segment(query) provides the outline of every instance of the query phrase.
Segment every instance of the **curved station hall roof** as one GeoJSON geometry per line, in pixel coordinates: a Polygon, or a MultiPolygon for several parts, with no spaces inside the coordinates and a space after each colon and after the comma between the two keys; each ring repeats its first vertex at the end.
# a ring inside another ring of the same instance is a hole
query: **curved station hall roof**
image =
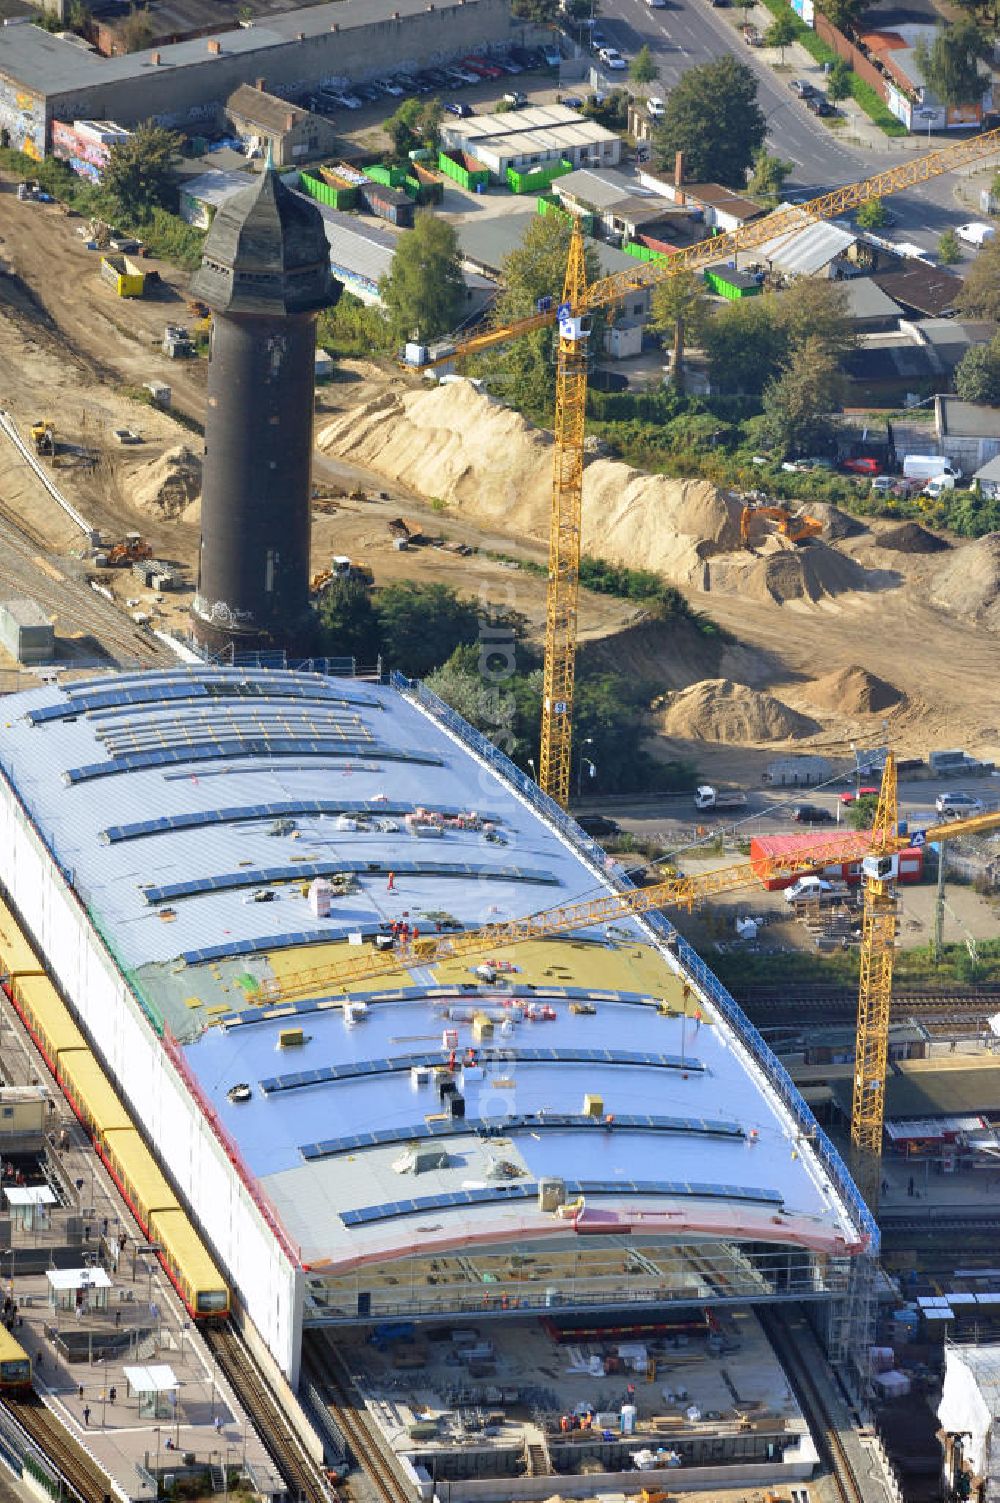
{"type": "Polygon", "coordinates": [[[764,1046],[685,945],[672,954],[655,922],[628,920],[505,950],[486,974],[459,957],[346,986],[337,983],[337,964],[402,923],[428,933],[528,914],[621,886],[620,870],[513,769],[424,693],[300,672],[203,667],[101,676],[6,697],[0,764],[65,877],[71,879],[152,1021],[177,1038],[189,1070],[309,1267],[339,1273],[411,1253],[593,1232],[734,1237],[840,1254],[861,1252],[873,1233],[847,1175],[764,1046]],[[562,1212],[542,1211],[538,1188],[551,1177],[564,1183],[562,1212]],[[298,971],[325,969],[329,979],[305,996],[290,983],[298,971]],[[330,883],[328,915],[312,887],[317,877],[330,883]],[[273,1003],[274,985],[300,999],[273,1003]]]}

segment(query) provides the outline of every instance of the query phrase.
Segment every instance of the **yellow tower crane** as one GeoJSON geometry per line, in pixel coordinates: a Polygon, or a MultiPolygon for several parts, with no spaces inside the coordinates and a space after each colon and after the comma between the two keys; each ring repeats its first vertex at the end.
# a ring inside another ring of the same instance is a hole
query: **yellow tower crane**
{"type": "Polygon", "coordinates": [[[656,262],[636,263],[636,267],[586,285],[583,241],[578,220],[574,224],[562,301],[556,306],[435,350],[434,357],[415,362],[425,368],[470,356],[558,322],[553,498],[550,531],[545,661],[539,778],[542,789],[565,808],[569,800],[581,525],[589,318],[597,310],[617,305],[635,291],[653,287],[682,272],[700,270],[801,227],[810,220],[827,219],[984,158],[1000,150],[1000,129],[994,129],[836,190],[703,241],[656,262]]]}
{"type": "MultiPolygon", "coordinates": [[[[844,831],[816,836],[796,854],[756,858],[690,877],[681,875],[645,888],[609,893],[543,910],[526,917],[451,934],[437,934],[403,942],[389,949],[354,948],[335,964],[303,970],[262,984],[258,999],[271,1009],[264,1016],[279,1017],[298,999],[327,995],[332,1000],[360,982],[396,975],[408,968],[466,956],[486,959],[498,951],[532,940],[542,940],[658,910],[683,908],[688,911],[711,897],[748,888],[778,875],[795,875],[860,860],[865,884],[851,1134],[854,1177],[871,1207],[878,1206],[896,921],[895,883],[899,854],[910,842],[898,832],[896,763],[891,753],[887,756],[872,831],[844,831]]],[[[1000,829],[1000,810],[932,826],[923,833],[927,843],[1000,829]]]]}

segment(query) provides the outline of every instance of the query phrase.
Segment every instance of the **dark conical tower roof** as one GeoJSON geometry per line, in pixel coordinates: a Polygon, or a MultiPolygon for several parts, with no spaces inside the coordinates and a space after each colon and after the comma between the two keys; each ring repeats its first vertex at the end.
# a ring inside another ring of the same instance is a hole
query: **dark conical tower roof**
{"type": "Polygon", "coordinates": [[[275,315],[312,312],[335,303],[340,289],[331,275],[328,244],[320,211],[310,201],[288,190],[271,164],[270,156],[259,181],[231,197],[219,208],[205,241],[202,263],[191,282],[191,294],[204,300],[215,312],[275,315]]]}

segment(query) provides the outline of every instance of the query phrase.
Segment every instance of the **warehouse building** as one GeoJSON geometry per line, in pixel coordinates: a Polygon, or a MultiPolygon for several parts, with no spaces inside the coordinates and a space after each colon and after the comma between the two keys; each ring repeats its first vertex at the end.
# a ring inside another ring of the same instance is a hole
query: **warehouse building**
{"type": "Polygon", "coordinates": [[[300,673],[209,667],[100,676],[8,697],[0,737],[0,879],[92,1043],[232,1283],[238,1303],[281,1371],[296,1381],[304,1329],[508,1312],[713,1309],[784,1298],[809,1301],[835,1353],[849,1350],[855,1281],[878,1246],[878,1232],[842,1163],[776,1059],[703,963],[660,917],[604,923],[471,961],[457,957],[358,979],[405,928],[424,937],[630,885],[627,876],[519,771],[430,693],[397,679],[390,687],[300,673]]]}
{"type": "Polygon", "coordinates": [[[129,127],[152,117],[164,125],[183,128],[214,120],[219,107],[242,85],[264,79],[271,94],[298,96],[321,83],[339,86],[399,68],[415,69],[507,43],[514,35],[507,0],[447,0],[429,5],[426,0],[333,0],[327,3],[269,16],[263,22],[129,54],[107,57],[20,18],[4,23],[0,56],[0,127],[8,130],[11,146],[39,159],[47,153],[52,121],[113,120],[129,127]]]}
{"type": "Polygon", "coordinates": [[[448,151],[467,154],[482,164],[498,180],[505,181],[509,169],[519,172],[534,171],[553,163],[568,161],[573,168],[615,166],[620,161],[622,141],[618,135],[563,104],[533,107],[496,114],[474,115],[464,119],[447,118],[440,127],[441,144],[448,151]]]}

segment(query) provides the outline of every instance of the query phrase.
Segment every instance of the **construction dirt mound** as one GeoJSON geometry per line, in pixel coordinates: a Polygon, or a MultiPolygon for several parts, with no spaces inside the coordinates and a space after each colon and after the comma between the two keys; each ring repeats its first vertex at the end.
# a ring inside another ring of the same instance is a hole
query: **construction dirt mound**
{"type": "Polygon", "coordinates": [[[859,536],[869,530],[864,523],[830,503],[809,502],[806,507],[807,513],[823,523],[823,536],[829,541],[839,541],[859,536]]]}
{"type": "Polygon", "coordinates": [[[772,601],[781,604],[797,600],[817,601],[849,591],[866,588],[866,571],[855,561],[817,541],[804,548],[787,549],[758,557],[746,572],[740,591],[755,600],[772,601]]]}
{"type": "Polygon", "coordinates": [[[916,522],[908,521],[881,534],[876,540],[875,546],[881,548],[909,554],[928,554],[948,550],[950,546],[948,542],[932,533],[916,522]]]}
{"type": "Polygon", "coordinates": [[[200,498],[202,483],[202,460],[186,446],[179,445],[164,452],[161,456],[135,475],[130,488],[131,503],[140,510],[164,520],[194,520],[197,509],[194,504],[200,498]]]}
{"type": "Polygon", "coordinates": [[[904,698],[903,694],[891,684],[858,665],[853,665],[844,669],[829,673],[815,680],[808,692],[809,699],[819,707],[849,715],[881,712],[898,706],[904,698]]]}
{"type": "MultiPolygon", "coordinates": [[[[404,382],[362,390],[360,403],[346,408],[325,424],[317,436],[320,450],[365,467],[490,527],[541,542],[548,538],[551,497],[551,437],[468,382],[459,380],[427,388],[413,388],[404,382]]],[[[739,547],[740,504],[708,482],[646,475],[618,461],[597,459],[585,469],[582,544],[584,552],[615,562],[655,570],[675,584],[701,587],[705,558],[739,547]]]]}
{"type": "Polygon", "coordinates": [[[1000,631],[1000,532],[993,532],[955,551],[935,576],[931,588],[931,600],[958,615],[973,617],[990,630],[1000,631]]]}
{"type": "Polygon", "coordinates": [[[807,737],[819,730],[817,723],[793,710],[772,696],[728,679],[707,679],[671,696],[661,718],[660,729],[665,736],[678,739],[731,743],[763,744],[807,737]]]}

